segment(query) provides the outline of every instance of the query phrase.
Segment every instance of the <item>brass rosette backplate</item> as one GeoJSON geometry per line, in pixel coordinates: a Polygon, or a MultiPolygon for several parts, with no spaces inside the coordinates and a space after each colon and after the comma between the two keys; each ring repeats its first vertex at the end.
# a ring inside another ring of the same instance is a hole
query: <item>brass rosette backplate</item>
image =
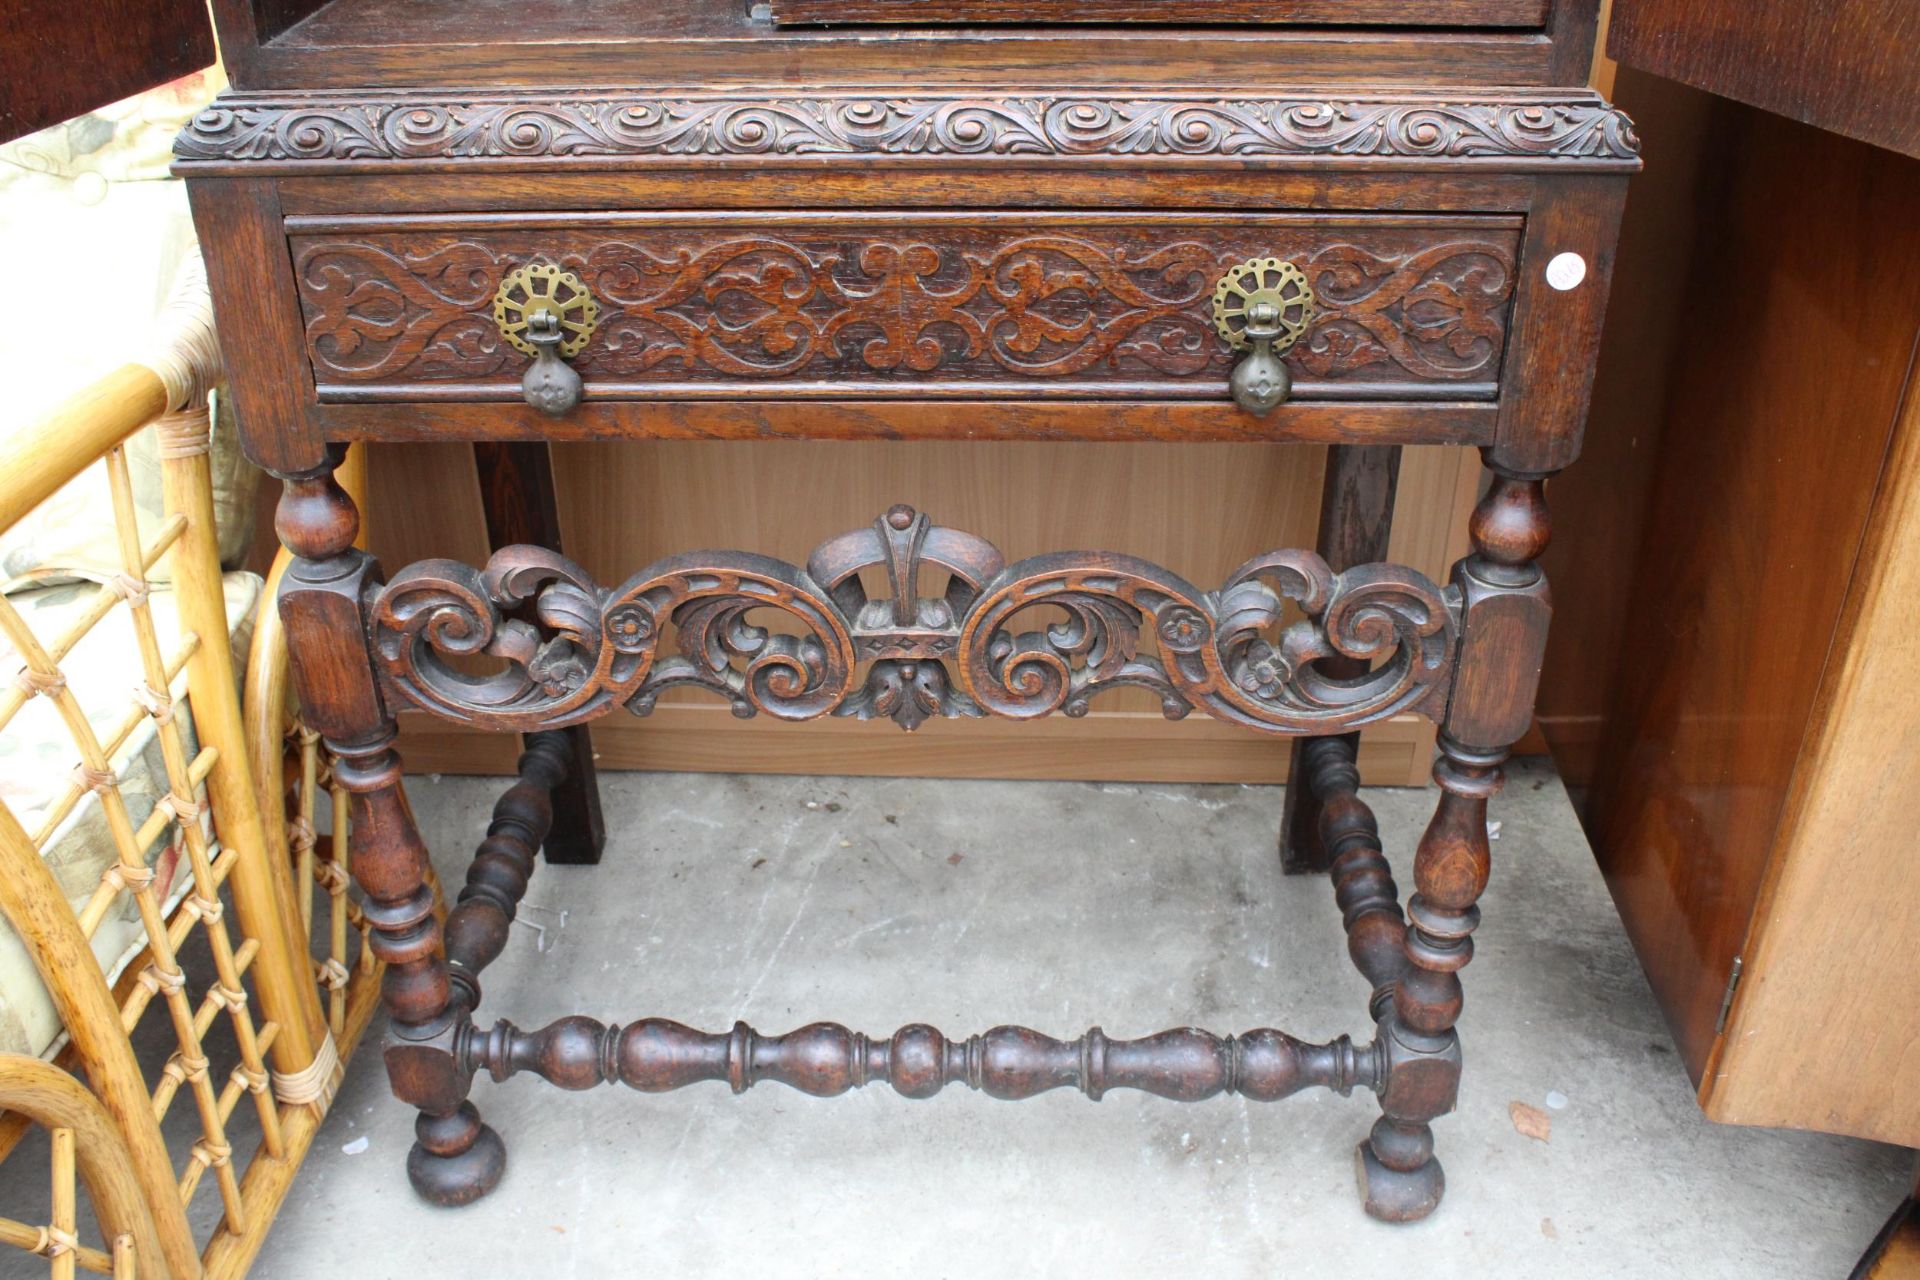
{"type": "Polygon", "coordinates": [[[1304,272],[1292,263],[1278,258],[1255,258],[1229,268],[1217,284],[1213,301],[1213,320],[1217,333],[1235,350],[1246,350],[1257,338],[1270,338],[1274,355],[1284,353],[1306,333],[1316,316],[1316,299],[1304,272]]]}
{"type": "Polygon", "coordinates": [[[564,336],[558,347],[559,356],[570,359],[586,347],[597,327],[598,306],[587,288],[576,275],[550,262],[531,262],[508,273],[502,280],[494,298],[493,317],[501,334],[515,349],[528,356],[537,356],[537,349],[525,335],[532,317],[543,310],[554,315],[564,336]]]}

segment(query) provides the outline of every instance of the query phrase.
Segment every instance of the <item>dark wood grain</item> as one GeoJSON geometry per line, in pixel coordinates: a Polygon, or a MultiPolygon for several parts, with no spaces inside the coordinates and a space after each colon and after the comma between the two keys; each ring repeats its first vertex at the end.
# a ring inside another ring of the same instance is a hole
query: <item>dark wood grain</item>
{"type": "Polygon", "coordinates": [[[1607,51],[1621,63],[1914,157],[1920,152],[1920,7],[1907,0],[1613,0],[1607,51]]]}
{"type": "Polygon", "coordinates": [[[1308,739],[1289,785],[1311,789],[1317,821],[1316,848],[1324,853],[1325,869],[1331,874],[1353,964],[1374,990],[1368,1011],[1378,1022],[1406,966],[1406,927],[1399,896],[1372,811],[1360,797],[1355,736],[1308,739]]]}
{"type": "Polygon", "coordinates": [[[504,1147],[465,1099],[472,1076],[442,1047],[463,1016],[469,997],[450,979],[429,860],[401,788],[402,764],[393,747],[397,729],[364,659],[364,609],[380,568],[352,543],[359,525],[354,506],[325,464],[312,472],[286,476],[275,527],[294,557],[284,577],[278,603],[288,631],[292,677],[306,723],[319,731],[332,758],[334,781],[348,793],[351,813],[350,866],[371,929],[367,944],[385,965],[380,992],[391,1023],[385,1053],[391,1086],[398,1098],[420,1109],[421,1143],[408,1160],[416,1190],[443,1203],[461,1203],[498,1179],[504,1167],[504,1147]]]}
{"type": "Polygon", "coordinates": [[[535,868],[535,855],[550,838],[556,815],[557,792],[575,761],[565,732],[529,735],[527,749],[517,763],[518,778],[495,805],[489,827],[468,868],[466,882],[445,921],[446,951],[452,980],[463,988],[467,1008],[477,1007],[480,1001],[479,974],[501,954],[535,868]]]}
{"type": "Polygon", "coordinates": [[[189,198],[213,296],[216,323],[224,336],[222,357],[249,458],[264,469],[283,474],[310,472],[326,463],[326,438],[313,430],[306,412],[313,396],[310,368],[303,356],[304,340],[277,195],[272,183],[260,179],[189,185],[189,198]]]}
{"type": "MultiPolygon", "coordinates": [[[[1454,586],[1465,602],[1463,623],[1470,643],[1460,654],[1456,694],[1441,733],[1433,777],[1442,792],[1433,817],[1420,840],[1413,867],[1415,891],[1406,905],[1403,966],[1369,972],[1376,981],[1393,974],[1391,1000],[1378,1002],[1387,1057],[1381,1117],[1359,1155],[1366,1207],[1373,1216],[1394,1222],[1429,1215],[1444,1190],[1444,1175],[1434,1154],[1431,1120],[1454,1109],[1462,1060],[1455,1026],[1464,1002],[1459,974],[1473,956],[1472,935],[1481,921],[1477,903],[1492,870],[1486,804],[1502,785],[1502,766],[1514,741],[1525,730],[1547,626],[1544,578],[1536,563],[1550,532],[1541,480],[1510,477],[1496,468],[1470,524],[1471,554],[1455,567],[1454,586]],[[1487,615],[1494,615],[1495,642],[1487,642],[1487,615]]],[[[1357,869],[1377,878],[1362,831],[1357,869]]],[[[1381,919],[1390,934],[1393,917],[1381,919]]]]}
{"type": "Polygon", "coordinates": [[[1671,380],[1678,369],[1694,253],[1717,236],[1719,157],[1728,154],[1719,117],[1744,110],[1699,91],[1622,67],[1614,91],[1646,133],[1661,139],[1658,155],[1634,181],[1622,224],[1615,277],[1596,367],[1594,392],[1580,462],[1555,479],[1552,494],[1558,532],[1542,563],[1559,590],[1536,716],[1563,779],[1580,796],[1594,777],[1617,658],[1634,632],[1628,600],[1666,421],[1663,407],[1671,380]]]}
{"type": "MultiPolygon", "coordinates": [[[[546,442],[477,442],[474,449],[488,539],[493,549],[522,543],[557,553],[564,551],[553,471],[546,442]]],[[[549,785],[554,791],[554,811],[545,834],[543,846],[547,860],[556,864],[587,865],[599,863],[606,839],[591,733],[585,725],[566,730],[571,762],[549,785]]]]}
{"type": "Polygon", "coordinates": [[[1565,467],[1579,455],[1594,375],[1594,358],[1605,313],[1625,192],[1624,185],[1575,177],[1554,185],[1528,220],[1519,267],[1521,282],[1512,322],[1507,368],[1511,393],[1503,398],[1499,434],[1489,458],[1499,467],[1516,472],[1548,473],[1565,467]],[[1575,287],[1563,291],[1546,284],[1548,264],[1565,253],[1579,257],[1585,275],[1575,287]]]}
{"type": "Polygon", "coordinates": [[[1552,610],[1547,583],[1537,564],[1548,543],[1551,526],[1542,479],[1495,473],[1469,525],[1475,553],[1456,567],[1452,582],[1461,600],[1463,636],[1460,668],[1442,731],[1456,740],[1488,746],[1509,746],[1530,728],[1552,610]]]}
{"type": "Polygon", "coordinates": [[[1582,85],[1594,83],[1594,55],[1602,0],[1553,0],[1548,14],[1546,34],[1550,48],[1544,83],[1558,85],[1582,85]]]}
{"type": "MultiPolygon", "coordinates": [[[[241,0],[243,5],[251,4],[253,28],[261,38],[270,40],[281,35],[298,23],[315,14],[327,4],[329,0],[241,0]]],[[[220,12],[226,0],[214,0],[215,13],[220,12]]]]}
{"type": "Polygon", "coordinates": [[[1470,160],[1490,169],[1632,170],[1641,150],[1630,121],[1589,90],[1508,88],[1468,94],[1413,88],[1362,94],[1331,91],[1193,96],[1151,92],[937,93],[828,92],[671,94],[630,90],[500,89],[432,94],[362,90],[355,101],[307,92],[225,93],[190,122],[176,141],[176,155],[195,172],[303,172],[399,166],[425,170],[665,164],[701,156],[711,165],[868,157],[968,165],[984,158],[1161,164],[1314,159],[1336,166],[1423,168],[1470,160]]]}
{"type": "Polygon", "coordinates": [[[212,65],[215,60],[213,30],[200,0],[99,0],[51,15],[44,7],[21,0],[0,0],[0,143],[52,125],[212,65]]]}
{"type": "Polygon", "coordinates": [[[1225,1094],[1272,1102],[1317,1085],[1346,1094],[1356,1085],[1374,1086],[1381,1072],[1375,1046],[1356,1048],[1345,1036],[1327,1044],[1306,1044],[1271,1028],[1223,1037],[1189,1026],[1134,1040],[1111,1040],[1097,1027],[1073,1041],[1058,1040],[1024,1027],[1002,1026],[962,1041],[949,1040],[930,1025],[914,1024],[877,1039],[832,1023],[812,1023],[783,1035],[767,1035],[739,1022],[728,1032],[707,1034],[666,1019],[644,1019],[622,1027],[575,1015],[528,1034],[507,1021],[473,1033],[467,1044],[470,1062],[501,1080],[526,1071],[572,1091],[614,1081],[643,1092],[664,1092],[703,1082],[727,1082],[737,1095],[764,1080],[819,1097],[832,1097],[871,1083],[887,1083],[901,1096],[925,1100],[949,1084],[961,1084],[1003,1101],[1020,1101],[1060,1088],[1073,1088],[1098,1101],[1110,1089],[1135,1089],[1175,1101],[1194,1102],[1225,1094]]]}
{"type": "MultiPolygon", "coordinates": [[[[1206,161],[1159,165],[1097,164],[1060,168],[1007,157],[906,165],[851,165],[831,156],[736,164],[719,157],[688,165],[536,167],[534,162],[472,161],[465,171],[402,171],[380,165],[347,165],[318,174],[291,171],[278,178],[281,201],[293,229],[312,233],[327,230],[326,220],[380,214],[434,215],[483,208],[489,212],[621,214],[647,210],[916,210],[987,209],[1058,211],[1062,208],[1135,212],[1144,210],[1346,212],[1483,215],[1526,212],[1555,170],[1505,170],[1495,162],[1465,160],[1403,168],[1364,163],[1302,167],[1206,161]]],[[[178,161],[177,169],[191,178],[203,172],[199,162],[178,161]]],[[[242,175],[264,167],[246,163],[242,175]]]]}
{"type": "MultiPolygon", "coordinates": [[[[775,23],[919,25],[1015,23],[1019,24],[1147,22],[1166,24],[1170,15],[1166,0],[770,0],[770,14],[775,23]]],[[[1388,25],[1491,27],[1496,26],[1539,27],[1545,22],[1549,0],[1426,0],[1415,6],[1400,0],[1184,0],[1175,15],[1181,23],[1388,25]]]]}
{"type": "Polygon", "coordinates": [[[328,438],[430,441],[456,439],[585,441],[621,439],[930,441],[959,440],[1234,442],[1284,441],[1330,444],[1488,444],[1494,437],[1497,404],[1453,401],[1384,403],[1295,400],[1260,418],[1240,411],[1230,401],[1146,402],[1125,398],[1055,401],[1029,399],[865,399],[819,398],[626,401],[597,399],[590,390],[587,401],[563,419],[553,419],[502,393],[459,399],[320,406],[308,416],[328,438]]]}
{"type": "MultiPolygon", "coordinates": [[[[283,31],[277,19],[257,23],[250,0],[215,0],[226,56],[237,86],[342,87],[534,83],[613,84],[633,82],[636,49],[644,47],[648,84],[774,83],[804,65],[813,84],[996,83],[1039,76],[1055,84],[1326,83],[1357,79],[1377,84],[1582,84],[1555,56],[1557,43],[1592,39],[1592,0],[1558,0],[1544,30],[1473,25],[1408,32],[1382,26],[1191,25],[1040,27],[1013,32],[977,27],[895,29],[877,40],[872,32],[776,25],[753,19],[749,5],[728,0],[602,0],[590,7],[496,0],[334,0],[283,31]]],[[[1540,0],[1440,0],[1442,4],[1538,13],[1540,0]]],[[[1423,27],[1427,5],[1396,6],[1423,27]]],[[[290,15],[313,7],[305,1],[269,7],[290,15]]],[[[1390,8],[1377,0],[1359,0],[1377,16],[1390,8]]]]}

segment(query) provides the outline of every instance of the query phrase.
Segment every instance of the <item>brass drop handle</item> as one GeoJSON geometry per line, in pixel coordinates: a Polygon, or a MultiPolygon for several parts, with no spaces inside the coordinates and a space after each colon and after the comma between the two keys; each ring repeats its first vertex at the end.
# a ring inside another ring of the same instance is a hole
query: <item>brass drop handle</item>
{"type": "Polygon", "coordinates": [[[522,396],[529,405],[552,417],[564,416],[580,403],[584,391],[580,375],[566,361],[584,349],[597,327],[598,304],[578,277],[551,263],[534,262],[508,272],[495,294],[493,318],[504,340],[534,360],[522,378],[522,396]]]}
{"type": "Polygon", "coordinates": [[[580,402],[583,392],[582,378],[559,354],[565,336],[559,318],[549,311],[542,310],[532,314],[525,332],[526,340],[536,348],[534,361],[522,378],[523,397],[529,405],[551,416],[562,417],[580,402]]]}
{"type": "Polygon", "coordinates": [[[1305,334],[1315,317],[1315,297],[1304,272],[1291,263],[1275,258],[1259,258],[1238,264],[1225,273],[1216,287],[1213,305],[1214,326],[1220,337],[1236,350],[1249,350],[1231,374],[1230,387],[1235,403],[1251,414],[1264,415],[1285,401],[1291,393],[1291,374],[1281,357],[1305,334]]]}

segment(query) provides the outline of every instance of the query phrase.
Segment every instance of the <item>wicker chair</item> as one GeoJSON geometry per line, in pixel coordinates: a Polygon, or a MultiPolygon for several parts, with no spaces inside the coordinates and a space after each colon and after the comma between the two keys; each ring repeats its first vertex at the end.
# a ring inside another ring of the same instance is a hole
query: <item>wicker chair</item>
{"type": "Polygon", "coordinates": [[[35,1125],[50,1132],[51,1199],[43,1225],[0,1218],[0,1243],[46,1256],[51,1276],[232,1277],[246,1273],[332,1099],[343,1065],[377,1005],[378,967],[357,937],[365,926],[347,895],[342,814],[326,797],[327,763],[286,702],[285,660],[270,592],[259,593],[243,710],[234,656],[233,582],[222,582],[209,477],[209,390],[218,366],[202,274],[177,293],[157,350],[89,387],[14,441],[0,465],[0,530],[10,527],[100,460],[120,544],[118,571],[43,616],[0,595],[0,648],[10,647],[19,673],[0,687],[0,732],[17,731],[36,699],[51,705],[79,763],[70,780],[28,806],[0,804],[0,909],[33,964],[19,1001],[50,1001],[59,1032],[43,1050],[0,1053],[0,1156],[25,1158],[19,1139],[35,1125]],[[119,686],[135,691],[108,714],[64,668],[88,636],[118,630],[127,638],[119,686]],[[103,870],[90,887],[57,877],[48,850],[87,813],[104,821],[103,870]],[[155,428],[166,515],[157,528],[139,527],[128,441],[150,423],[155,428]],[[171,1055],[144,1071],[133,1046],[144,1018],[171,1029],[171,1055]],[[193,1108],[193,1139],[170,1152],[162,1121],[176,1105],[193,1108]],[[218,1198],[218,1220],[197,1239],[188,1210],[197,1192],[218,1198]],[[86,1188],[98,1234],[82,1223],[80,1185],[86,1188]],[[111,939],[114,927],[130,931],[123,956],[111,939]],[[236,1064],[218,1079],[209,1055],[236,1064]]]}

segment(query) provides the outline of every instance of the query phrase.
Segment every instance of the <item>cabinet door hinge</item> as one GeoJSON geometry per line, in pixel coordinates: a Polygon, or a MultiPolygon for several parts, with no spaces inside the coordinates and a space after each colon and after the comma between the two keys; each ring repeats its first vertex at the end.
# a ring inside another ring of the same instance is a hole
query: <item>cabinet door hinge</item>
{"type": "Polygon", "coordinates": [[[1724,1031],[1734,999],[1737,987],[1741,979],[1743,968],[1743,958],[1737,955],[1733,961],[1715,1027],[1716,1037],[1724,1031]]]}

